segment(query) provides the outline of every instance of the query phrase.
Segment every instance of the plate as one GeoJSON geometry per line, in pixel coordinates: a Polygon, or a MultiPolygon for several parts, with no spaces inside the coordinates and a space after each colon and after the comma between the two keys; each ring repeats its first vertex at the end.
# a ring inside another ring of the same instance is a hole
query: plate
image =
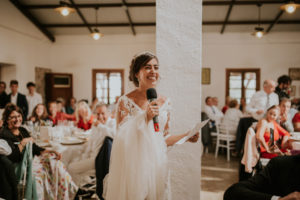
{"type": "Polygon", "coordinates": [[[63,138],[60,142],[61,144],[66,145],[70,145],[81,144],[85,142],[85,141],[82,140],[78,138],[73,137],[69,137],[67,138],[63,138]]]}
{"type": "Polygon", "coordinates": [[[300,137],[298,136],[291,136],[290,139],[296,141],[300,141],[300,137]]]}
{"type": "Polygon", "coordinates": [[[37,143],[38,146],[43,147],[51,147],[51,144],[47,142],[40,142],[42,143],[37,143]]]}

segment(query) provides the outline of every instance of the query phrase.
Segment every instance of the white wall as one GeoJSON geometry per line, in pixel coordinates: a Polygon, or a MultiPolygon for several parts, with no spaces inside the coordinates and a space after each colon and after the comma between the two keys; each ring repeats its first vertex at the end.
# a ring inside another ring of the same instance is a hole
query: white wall
{"type": "MultiPolygon", "coordinates": [[[[182,134],[193,127],[195,123],[200,121],[201,97],[201,71],[202,31],[202,26],[201,22],[202,14],[202,0],[191,0],[187,1],[177,0],[156,0],[156,22],[157,52],[160,63],[160,74],[162,74],[162,79],[159,88],[161,93],[170,98],[172,102],[171,121],[171,126],[170,130],[171,134],[182,134]]],[[[195,200],[200,199],[201,161],[201,141],[195,144],[187,143],[170,148],[168,153],[169,165],[171,173],[171,191],[173,200],[195,200]]]]}
{"type": "Polygon", "coordinates": [[[155,34],[144,35],[140,34],[135,36],[131,35],[109,35],[105,36],[96,42],[88,35],[76,36],[58,36],[55,45],[52,45],[50,49],[50,57],[52,69],[53,72],[62,72],[73,73],[73,81],[74,95],[78,100],[83,98],[91,100],[92,96],[92,69],[108,69],[112,68],[125,69],[124,80],[125,78],[125,93],[129,91],[133,86],[132,82],[129,82],[128,78],[129,70],[129,66],[134,55],[143,51],[150,51],[155,53],[155,34]]]}
{"type": "Polygon", "coordinates": [[[17,79],[19,82],[21,92],[26,93],[26,85],[27,81],[34,81],[34,67],[39,66],[48,66],[48,48],[50,43],[46,37],[29,21],[8,1],[1,0],[0,3],[0,63],[8,63],[15,67],[15,69],[9,67],[11,66],[4,66],[1,76],[5,80],[12,78],[17,79]],[[8,72],[8,78],[2,76],[5,76],[5,72],[8,72]]]}
{"type": "MultiPolygon", "coordinates": [[[[219,99],[219,107],[223,107],[225,100],[225,92],[226,68],[261,68],[261,86],[264,79],[272,79],[276,81],[279,76],[284,74],[288,74],[288,68],[300,68],[300,58],[299,54],[300,50],[300,41],[299,32],[289,33],[271,33],[259,40],[247,33],[226,33],[222,35],[218,33],[203,33],[203,67],[211,68],[211,85],[202,85],[202,106],[205,102],[204,100],[206,96],[217,96],[219,99]]],[[[300,81],[294,81],[292,85],[297,85],[297,96],[300,97],[300,81]]]]}

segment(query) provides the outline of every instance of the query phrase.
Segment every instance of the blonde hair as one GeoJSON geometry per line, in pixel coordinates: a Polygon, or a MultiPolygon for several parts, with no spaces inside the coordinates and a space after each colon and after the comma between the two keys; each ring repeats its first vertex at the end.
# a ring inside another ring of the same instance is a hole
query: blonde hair
{"type": "Polygon", "coordinates": [[[87,111],[88,113],[87,120],[89,120],[92,114],[92,112],[90,108],[86,102],[82,101],[81,101],[77,103],[75,111],[76,121],[78,122],[80,118],[79,114],[79,110],[83,109],[87,111]]]}

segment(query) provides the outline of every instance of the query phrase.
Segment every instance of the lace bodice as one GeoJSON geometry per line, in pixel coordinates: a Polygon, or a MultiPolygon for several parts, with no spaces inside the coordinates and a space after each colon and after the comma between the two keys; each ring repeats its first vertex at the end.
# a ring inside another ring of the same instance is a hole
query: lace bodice
{"type": "MultiPolygon", "coordinates": [[[[145,110],[141,109],[133,100],[129,98],[125,95],[123,95],[119,100],[117,108],[117,121],[118,127],[121,125],[131,117],[137,115],[138,113],[145,112],[145,110]]],[[[164,136],[168,135],[169,131],[170,112],[171,108],[170,100],[166,98],[166,100],[159,110],[159,123],[160,131],[163,132],[164,136]]]]}

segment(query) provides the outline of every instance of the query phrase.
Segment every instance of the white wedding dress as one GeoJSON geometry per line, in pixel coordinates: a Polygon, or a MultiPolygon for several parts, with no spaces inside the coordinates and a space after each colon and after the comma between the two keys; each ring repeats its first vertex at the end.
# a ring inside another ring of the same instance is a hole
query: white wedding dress
{"type": "Polygon", "coordinates": [[[166,135],[168,135],[169,125],[169,118],[171,106],[168,98],[160,108],[159,113],[159,124],[161,132],[154,132],[152,120],[146,125],[146,112],[143,110],[125,95],[120,98],[119,103],[117,108],[118,116],[121,121],[117,129],[117,133],[114,139],[111,155],[109,174],[105,181],[104,196],[106,200],[170,200],[169,183],[169,175],[167,165],[167,147],[165,141],[166,135]]]}

